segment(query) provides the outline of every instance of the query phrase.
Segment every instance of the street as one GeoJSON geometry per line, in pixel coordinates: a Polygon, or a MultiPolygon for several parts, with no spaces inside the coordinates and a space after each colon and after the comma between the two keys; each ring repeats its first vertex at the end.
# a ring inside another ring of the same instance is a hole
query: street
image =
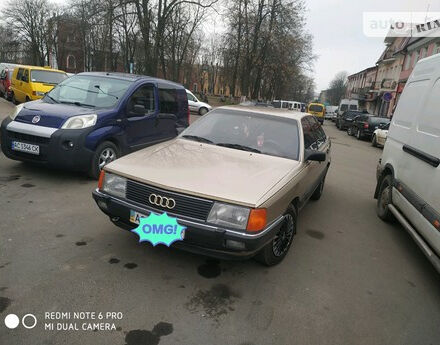
{"type": "MultiPolygon", "coordinates": [[[[318,202],[311,201],[299,214],[298,232],[287,258],[276,267],[267,268],[252,260],[242,262],[218,261],[161,246],[154,248],[145,243],[138,243],[138,237],[114,226],[97,207],[91,195],[98,183],[81,174],[51,170],[10,160],[0,153],[0,313],[2,320],[9,312],[22,316],[31,312],[39,321],[34,329],[1,327],[0,344],[104,344],[108,345],[225,344],[247,345],[290,344],[440,344],[440,277],[405,230],[398,224],[386,224],[376,216],[373,195],[376,182],[376,166],[382,151],[366,141],[359,141],[336,128],[332,122],[326,121],[323,128],[332,141],[332,162],[322,197],[318,202]],[[120,312],[123,316],[109,321],[117,327],[113,330],[45,330],[49,312],[120,312]]],[[[0,98],[0,119],[5,118],[13,108],[11,104],[0,98]]]]}

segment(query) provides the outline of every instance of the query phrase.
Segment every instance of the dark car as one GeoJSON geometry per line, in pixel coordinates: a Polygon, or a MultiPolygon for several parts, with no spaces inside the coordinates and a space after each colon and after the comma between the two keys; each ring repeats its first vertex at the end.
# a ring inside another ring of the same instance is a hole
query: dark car
{"type": "Polygon", "coordinates": [[[18,105],[13,113],[1,123],[1,147],[4,154],[11,159],[38,163],[73,170],[88,172],[90,176],[97,178],[103,166],[121,156],[153,144],[168,140],[174,137],[189,124],[188,102],[185,88],[179,84],[164,80],[145,76],[117,73],[86,72],[78,74],[61,82],[40,100],[18,105]]]}
{"type": "Polygon", "coordinates": [[[371,138],[375,130],[390,123],[390,119],[386,117],[380,117],[368,114],[364,114],[356,117],[355,118],[351,125],[347,130],[348,134],[356,136],[358,140],[365,138],[371,138]]]}
{"type": "Polygon", "coordinates": [[[346,111],[341,114],[343,115],[337,115],[336,122],[336,127],[341,130],[344,130],[350,127],[355,117],[356,117],[363,114],[362,112],[356,111],[346,111]]]}
{"type": "Polygon", "coordinates": [[[4,97],[5,99],[10,100],[11,98],[11,90],[10,90],[13,71],[16,65],[15,64],[11,64],[1,63],[0,66],[0,97],[4,97]]]}

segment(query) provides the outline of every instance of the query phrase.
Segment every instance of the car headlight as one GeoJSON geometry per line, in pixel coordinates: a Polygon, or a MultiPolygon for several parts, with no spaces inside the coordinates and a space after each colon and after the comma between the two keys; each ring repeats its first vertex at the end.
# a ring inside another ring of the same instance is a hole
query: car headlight
{"type": "Polygon", "coordinates": [[[123,177],[110,173],[106,172],[104,176],[104,180],[102,186],[102,191],[103,191],[111,195],[118,197],[125,198],[126,194],[126,189],[127,179],[123,177]]]}
{"type": "Polygon", "coordinates": [[[70,118],[63,124],[62,129],[81,129],[93,126],[96,124],[97,118],[97,114],[88,114],[86,115],[82,115],[74,116],[70,118]]]}
{"type": "Polygon", "coordinates": [[[238,229],[245,230],[247,226],[250,209],[245,207],[237,206],[215,202],[213,206],[207,219],[207,222],[229,228],[233,228],[238,229]]]}
{"type": "Polygon", "coordinates": [[[16,117],[22,109],[24,105],[25,104],[20,104],[16,106],[13,113],[10,116],[11,120],[15,120],[16,117]]]}
{"type": "Polygon", "coordinates": [[[37,91],[35,92],[36,96],[41,96],[41,97],[45,95],[45,92],[37,91]]]}

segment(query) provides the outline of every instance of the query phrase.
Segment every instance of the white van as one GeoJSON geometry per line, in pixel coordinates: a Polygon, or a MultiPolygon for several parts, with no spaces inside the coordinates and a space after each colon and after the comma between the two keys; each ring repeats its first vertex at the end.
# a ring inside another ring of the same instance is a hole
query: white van
{"type": "Polygon", "coordinates": [[[358,111],[359,109],[359,105],[357,100],[342,99],[339,105],[337,114],[340,116],[346,111],[350,110],[351,111],[358,111]]]}
{"type": "Polygon", "coordinates": [[[377,173],[377,184],[375,194],[377,201],[377,213],[380,218],[387,221],[395,218],[403,225],[436,268],[440,273],[440,122],[440,54],[419,61],[411,74],[400,98],[391,123],[381,160],[379,162],[377,173]]]}
{"type": "Polygon", "coordinates": [[[289,110],[300,111],[301,111],[301,103],[299,102],[293,101],[289,101],[289,110]]]}

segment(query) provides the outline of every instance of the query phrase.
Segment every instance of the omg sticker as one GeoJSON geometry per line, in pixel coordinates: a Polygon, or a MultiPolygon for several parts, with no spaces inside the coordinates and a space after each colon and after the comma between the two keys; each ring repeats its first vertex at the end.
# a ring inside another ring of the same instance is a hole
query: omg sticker
{"type": "Polygon", "coordinates": [[[159,244],[163,244],[169,247],[174,242],[183,240],[186,227],[182,226],[178,223],[176,218],[168,216],[166,212],[160,215],[152,213],[147,217],[140,218],[138,227],[130,231],[136,233],[139,237],[139,242],[150,242],[154,246],[159,244]]]}

